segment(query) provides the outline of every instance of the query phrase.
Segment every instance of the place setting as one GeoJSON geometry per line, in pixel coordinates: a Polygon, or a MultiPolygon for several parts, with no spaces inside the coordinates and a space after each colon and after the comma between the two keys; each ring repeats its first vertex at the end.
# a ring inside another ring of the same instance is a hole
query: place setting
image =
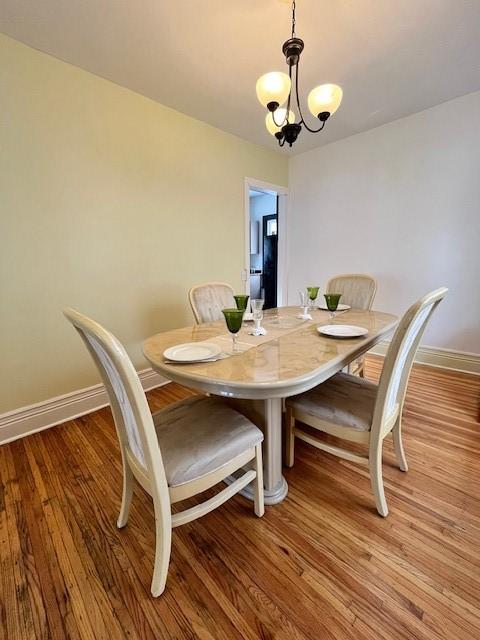
{"type": "Polygon", "coordinates": [[[345,304],[341,304],[340,301],[342,294],[338,293],[326,293],[324,296],[325,303],[318,307],[322,310],[328,310],[330,323],[325,325],[321,325],[317,327],[318,333],[329,337],[342,339],[351,338],[356,338],[364,336],[368,334],[368,329],[356,325],[342,324],[334,324],[335,320],[338,315],[343,314],[349,311],[351,307],[345,304]]]}
{"type": "Polygon", "coordinates": [[[315,320],[311,313],[317,310],[329,312],[329,324],[317,325],[317,332],[328,337],[343,339],[363,337],[368,334],[368,329],[357,325],[341,324],[335,324],[335,319],[340,315],[347,313],[351,308],[351,306],[340,302],[342,295],[341,293],[326,293],[323,295],[324,299],[317,306],[316,303],[320,287],[314,286],[309,286],[299,292],[301,311],[297,316],[297,318],[305,321],[310,320],[315,320]]]}
{"type": "Polygon", "coordinates": [[[185,343],[171,347],[165,350],[163,354],[166,363],[172,364],[179,363],[192,363],[216,360],[223,356],[221,347],[211,342],[192,342],[190,343],[185,343]]]}
{"type": "Polygon", "coordinates": [[[268,332],[262,325],[264,299],[250,299],[249,295],[233,295],[236,304],[235,308],[221,309],[229,335],[219,335],[206,341],[192,342],[176,345],[167,349],[162,353],[166,364],[190,364],[212,362],[243,352],[257,344],[238,340],[238,336],[245,322],[250,326],[246,331],[247,336],[266,336],[268,332]],[[251,305],[252,312],[246,311],[251,305]]]}

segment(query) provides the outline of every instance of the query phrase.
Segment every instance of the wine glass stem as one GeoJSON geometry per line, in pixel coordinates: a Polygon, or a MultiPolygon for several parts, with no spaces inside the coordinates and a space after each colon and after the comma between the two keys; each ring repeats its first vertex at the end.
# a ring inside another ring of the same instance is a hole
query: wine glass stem
{"type": "Polygon", "coordinates": [[[232,349],[232,353],[235,353],[237,350],[237,337],[236,333],[233,333],[232,336],[232,344],[233,342],[232,349]]]}
{"type": "Polygon", "coordinates": [[[331,311],[330,314],[330,318],[332,322],[334,322],[336,313],[334,312],[336,311],[331,311]]]}

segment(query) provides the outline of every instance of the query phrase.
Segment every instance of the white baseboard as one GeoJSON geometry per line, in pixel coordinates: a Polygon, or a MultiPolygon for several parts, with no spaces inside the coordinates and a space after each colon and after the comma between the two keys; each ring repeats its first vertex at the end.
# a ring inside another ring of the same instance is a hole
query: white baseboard
{"type": "MultiPolygon", "coordinates": [[[[109,404],[107,394],[103,384],[99,384],[79,390],[6,413],[0,415],[0,445],[76,418],[108,405],[109,404]]],[[[146,391],[170,382],[149,368],[138,372],[143,387],[146,391]]]]}
{"type": "MultiPolygon", "coordinates": [[[[420,346],[415,357],[415,362],[435,367],[444,368],[473,374],[480,375],[480,354],[464,352],[426,346],[420,346]]],[[[383,341],[375,346],[370,352],[376,355],[385,356],[389,345],[389,341],[383,341]]]]}

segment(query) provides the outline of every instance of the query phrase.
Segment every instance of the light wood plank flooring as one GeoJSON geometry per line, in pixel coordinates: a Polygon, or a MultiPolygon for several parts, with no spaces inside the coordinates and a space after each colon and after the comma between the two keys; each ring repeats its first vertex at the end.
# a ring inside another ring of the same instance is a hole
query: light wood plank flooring
{"type": "MultiPolygon", "coordinates": [[[[299,443],[295,467],[285,472],[291,490],[284,504],[268,508],[263,519],[254,518],[250,504],[239,496],[201,520],[175,530],[169,576],[164,596],[156,600],[149,595],[154,545],[151,501],[136,488],[129,524],[121,532],[115,528],[121,493],[121,463],[110,410],[106,409],[0,448],[0,640],[24,640],[32,638],[111,640],[125,638],[143,640],[164,638],[237,639],[431,639],[472,640],[480,637],[480,426],[477,421],[480,378],[416,365],[410,383],[404,417],[405,444],[410,470],[406,475],[396,468],[389,441],[383,459],[390,516],[384,520],[376,514],[365,469],[299,443]]],[[[190,393],[174,384],[148,394],[153,410],[190,393]]],[[[367,376],[375,380],[380,373],[381,359],[368,358],[367,376]]]]}

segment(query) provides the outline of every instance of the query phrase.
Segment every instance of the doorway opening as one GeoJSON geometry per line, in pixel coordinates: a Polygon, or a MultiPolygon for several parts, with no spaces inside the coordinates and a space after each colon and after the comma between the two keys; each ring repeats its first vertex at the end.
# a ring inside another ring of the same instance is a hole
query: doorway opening
{"type": "Polygon", "coordinates": [[[263,297],[265,310],[286,304],[286,240],[285,236],[286,228],[286,200],[287,190],[283,187],[272,185],[251,179],[246,179],[246,254],[245,270],[246,290],[252,299],[263,297]]]}

